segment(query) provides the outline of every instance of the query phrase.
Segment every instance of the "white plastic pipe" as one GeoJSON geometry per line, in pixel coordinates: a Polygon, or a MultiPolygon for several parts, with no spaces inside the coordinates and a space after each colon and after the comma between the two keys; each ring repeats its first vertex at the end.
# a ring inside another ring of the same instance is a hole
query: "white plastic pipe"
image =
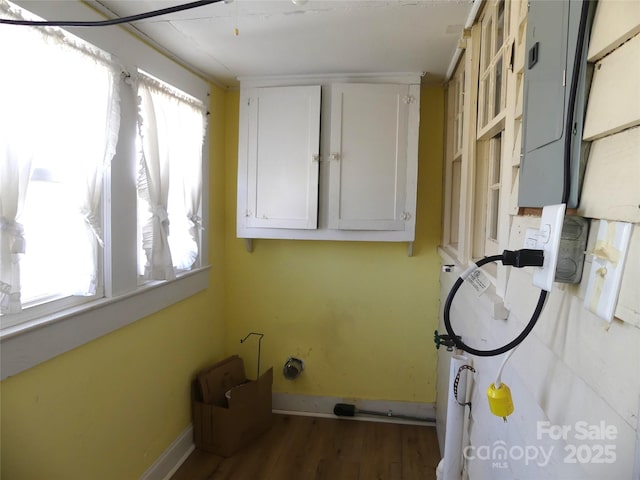
{"type": "MultiPolygon", "coordinates": [[[[458,355],[454,355],[451,360],[448,393],[445,439],[444,446],[443,471],[443,480],[460,480],[462,477],[462,454],[464,427],[464,416],[466,408],[458,403],[455,398],[453,390],[455,379],[461,366],[468,364],[469,360],[466,356],[458,355]]],[[[460,378],[457,390],[459,400],[464,404],[466,397],[467,376],[468,370],[461,370],[460,378]]]]}

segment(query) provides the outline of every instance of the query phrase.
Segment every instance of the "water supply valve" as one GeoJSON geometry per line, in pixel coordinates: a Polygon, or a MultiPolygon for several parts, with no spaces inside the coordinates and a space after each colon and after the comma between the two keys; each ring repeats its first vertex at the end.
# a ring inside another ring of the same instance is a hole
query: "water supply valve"
{"type": "MultiPolygon", "coordinates": [[[[453,351],[455,344],[454,340],[450,335],[446,334],[439,334],[436,329],[434,332],[434,342],[436,346],[436,349],[439,349],[441,345],[445,346],[449,352],[453,351]]],[[[456,336],[457,340],[461,340],[461,336],[456,336]]]]}

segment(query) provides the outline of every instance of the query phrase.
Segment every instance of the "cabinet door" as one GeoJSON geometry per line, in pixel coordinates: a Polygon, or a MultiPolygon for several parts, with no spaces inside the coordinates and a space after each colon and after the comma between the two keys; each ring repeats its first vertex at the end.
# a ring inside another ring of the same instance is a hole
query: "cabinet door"
{"type": "Polygon", "coordinates": [[[249,99],[249,121],[247,161],[247,190],[246,227],[305,229],[317,229],[320,110],[320,86],[305,86],[301,87],[278,87],[256,88],[249,99]]]}
{"type": "Polygon", "coordinates": [[[405,224],[415,213],[407,211],[407,152],[410,108],[418,108],[416,98],[410,95],[409,85],[357,84],[333,84],[331,88],[330,152],[325,152],[324,156],[329,160],[330,177],[329,198],[329,228],[349,230],[405,230],[405,224]]]}

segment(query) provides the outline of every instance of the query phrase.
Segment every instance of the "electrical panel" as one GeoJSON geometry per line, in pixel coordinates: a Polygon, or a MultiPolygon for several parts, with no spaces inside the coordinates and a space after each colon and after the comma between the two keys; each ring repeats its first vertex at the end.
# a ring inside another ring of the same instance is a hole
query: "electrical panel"
{"type": "Polygon", "coordinates": [[[552,204],[564,203],[565,177],[565,141],[569,135],[571,142],[569,194],[566,204],[570,208],[577,208],[588,145],[582,143],[582,130],[589,74],[586,61],[587,43],[593,12],[589,11],[584,28],[584,41],[581,53],[575,100],[571,106],[571,91],[583,3],[591,10],[594,2],[561,0],[562,1],[530,0],[527,22],[526,51],[525,65],[522,158],[520,168],[519,207],[541,207],[552,204]],[[567,129],[567,117],[571,112],[573,116],[571,127],[567,129]]]}

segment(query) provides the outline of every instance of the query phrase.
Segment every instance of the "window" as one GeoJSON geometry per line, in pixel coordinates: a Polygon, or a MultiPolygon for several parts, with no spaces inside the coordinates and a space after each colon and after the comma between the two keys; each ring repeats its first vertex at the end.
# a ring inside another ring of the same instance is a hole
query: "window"
{"type": "MultiPolygon", "coordinates": [[[[209,85],[125,33],[116,30],[108,38],[93,29],[82,29],[82,40],[56,28],[4,27],[0,29],[3,74],[0,78],[0,205],[0,283],[2,358],[2,378],[134,321],[207,287],[205,227],[201,219],[206,217],[202,152],[207,150],[204,100],[209,85]],[[150,231],[151,248],[138,256],[144,237],[138,234],[138,206],[162,223],[167,236],[150,231]],[[140,278],[137,264],[147,265],[147,255],[172,258],[162,283],[152,274],[140,278]],[[154,109],[137,105],[138,85],[152,91],[154,109]],[[142,202],[154,198],[144,193],[143,181],[155,191],[156,179],[162,179],[160,191],[163,204],[142,202]],[[158,80],[166,74],[180,85],[180,90],[158,80]],[[155,157],[158,164],[170,166],[161,170],[142,161],[155,157]],[[154,138],[152,147],[137,138],[143,130],[147,139],[154,138]],[[155,77],[139,72],[138,66],[154,73],[155,77]],[[46,348],[39,348],[36,342],[46,342],[46,348]],[[96,42],[104,51],[85,41],[96,42]],[[52,334],[59,327],[65,334],[52,334]],[[164,252],[155,246],[164,243],[164,252]],[[144,165],[147,176],[140,175],[144,165]]],[[[33,5],[44,18],[51,15],[74,17],[95,15],[79,2],[43,2],[33,5]]],[[[0,14],[4,17],[35,19],[31,14],[4,0],[0,0],[0,14]]]]}
{"type": "Polygon", "coordinates": [[[170,86],[148,75],[140,73],[138,81],[138,94],[140,98],[139,143],[140,165],[137,183],[139,201],[138,221],[141,250],[138,256],[140,273],[145,280],[161,280],[175,278],[176,271],[186,271],[197,265],[201,224],[199,213],[201,194],[201,161],[202,141],[205,124],[201,103],[170,86]]]}
{"type": "Polygon", "coordinates": [[[507,4],[505,0],[498,0],[487,5],[482,21],[481,46],[480,81],[478,128],[479,132],[493,124],[491,122],[500,120],[500,114],[504,112],[505,102],[505,57],[508,20],[507,4]]]}
{"type": "Polygon", "coordinates": [[[473,246],[472,257],[478,258],[499,253],[505,245],[501,228],[502,215],[501,204],[505,192],[502,186],[503,163],[506,159],[504,137],[507,100],[507,71],[505,58],[509,41],[509,14],[511,2],[504,0],[495,0],[488,3],[480,21],[480,47],[478,107],[478,122],[476,134],[477,141],[475,163],[473,246]]]}
{"type": "MultiPolygon", "coordinates": [[[[448,254],[446,260],[458,261],[462,264],[490,255],[498,254],[508,246],[511,216],[518,213],[514,198],[514,191],[517,199],[517,178],[520,156],[522,113],[522,73],[524,69],[527,2],[508,0],[487,0],[479,19],[462,37],[465,48],[465,72],[467,86],[464,92],[463,124],[465,125],[459,175],[458,170],[457,116],[453,113],[455,109],[455,77],[461,73],[455,70],[448,87],[448,113],[446,127],[445,187],[443,227],[443,251],[448,254]],[[459,228],[455,231],[456,215],[459,228]],[[460,209],[456,210],[456,195],[460,209]]],[[[505,295],[508,267],[491,264],[483,268],[489,275],[497,297],[505,295]]]]}
{"type": "MultiPolygon", "coordinates": [[[[487,256],[499,254],[505,246],[501,244],[500,227],[504,217],[500,215],[501,190],[501,165],[503,154],[502,132],[488,140],[478,142],[475,173],[473,219],[473,236],[471,257],[475,260],[487,256]]],[[[488,264],[484,269],[496,278],[497,272],[497,264],[488,264]]]]}
{"type": "Polygon", "coordinates": [[[115,152],[119,126],[118,103],[120,70],[113,64],[109,55],[60,31],[5,27],[0,30],[0,43],[4,46],[2,60],[7,72],[0,77],[0,103],[3,107],[0,122],[1,179],[2,253],[0,311],[4,314],[19,313],[22,308],[75,295],[77,301],[101,296],[99,246],[102,242],[101,213],[102,177],[115,152]]]}
{"type": "Polygon", "coordinates": [[[445,178],[445,218],[443,236],[443,245],[450,247],[454,252],[458,253],[460,232],[461,182],[462,168],[463,146],[465,69],[465,55],[463,54],[455,71],[447,87],[447,128],[446,151],[445,178]]]}

